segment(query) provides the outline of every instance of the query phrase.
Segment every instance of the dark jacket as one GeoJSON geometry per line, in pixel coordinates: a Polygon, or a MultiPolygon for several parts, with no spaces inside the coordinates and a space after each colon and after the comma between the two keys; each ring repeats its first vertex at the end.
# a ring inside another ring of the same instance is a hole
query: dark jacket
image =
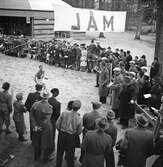
{"type": "Polygon", "coordinates": [[[53,122],[56,122],[60,115],[61,109],[61,104],[56,98],[53,97],[49,98],[48,102],[50,102],[48,103],[52,106],[53,112],[51,118],[52,123],[53,122]]]}
{"type": "Polygon", "coordinates": [[[28,111],[30,112],[32,105],[36,102],[41,100],[42,99],[40,93],[39,92],[35,92],[33,93],[29,93],[29,94],[26,100],[25,105],[28,111]]]}
{"type": "Polygon", "coordinates": [[[108,165],[109,158],[110,152],[111,154],[112,146],[112,140],[110,136],[103,132],[100,132],[97,130],[93,131],[88,131],[84,138],[82,145],[82,150],[84,154],[82,165],[82,167],[104,167],[104,158],[106,161],[106,167],[110,167],[109,163],[108,165]]]}
{"type": "Polygon", "coordinates": [[[132,104],[130,104],[130,100],[133,99],[134,99],[135,95],[134,92],[133,87],[134,86],[130,85],[126,87],[123,87],[122,91],[121,91],[120,95],[119,99],[120,97],[120,106],[119,104],[120,118],[123,119],[129,119],[133,117],[133,111],[131,111],[132,107],[132,104]]]}
{"type": "Polygon", "coordinates": [[[106,134],[110,135],[113,141],[113,145],[114,147],[117,139],[117,132],[118,132],[117,128],[114,124],[113,122],[109,122],[109,129],[108,127],[105,131],[106,134]]]}
{"type": "Polygon", "coordinates": [[[153,142],[153,135],[152,131],[147,130],[143,128],[134,128],[126,131],[125,136],[125,137],[127,140],[128,145],[125,157],[125,161],[124,167],[145,167],[146,165],[146,159],[153,154],[154,149],[153,142]]]}

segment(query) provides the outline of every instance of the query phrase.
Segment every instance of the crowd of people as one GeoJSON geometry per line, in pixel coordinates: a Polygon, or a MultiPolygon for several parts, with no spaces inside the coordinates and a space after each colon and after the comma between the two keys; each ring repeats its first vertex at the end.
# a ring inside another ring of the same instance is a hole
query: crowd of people
{"type": "MultiPolygon", "coordinates": [[[[104,167],[104,161],[106,166],[107,167],[115,167],[116,165],[114,155],[114,146],[119,152],[119,158],[117,166],[132,167],[145,167],[146,161],[147,158],[155,154],[160,155],[152,167],[161,167],[163,162],[162,155],[163,151],[162,138],[160,137],[163,133],[163,104],[158,112],[158,118],[154,132],[147,129],[149,122],[143,113],[139,114],[135,114],[136,125],[135,128],[127,129],[123,138],[117,142],[118,129],[114,123],[114,119],[116,119],[116,115],[114,111],[110,109],[107,110],[106,116],[101,115],[101,108],[102,104],[99,102],[92,102],[92,111],[84,114],[82,118],[79,112],[82,104],[80,100],[73,100],[69,101],[65,110],[61,112],[61,103],[56,99],[59,94],[59,89],[55,88],[51,89],[51,97],[47,90],[40,84],[35,84],[36,92],[30,92],[24,104],[23,101],[23,93],[16,93],[16,99],[13,104],[13,118],[18,136],[18,141],[23,142],[27,141],[24,135],[25,131],[24,113],[28,111],[30,116],[30,138],[34,151],[34,160],[46,163],[54,159],[54,153],[56,150],[56,167],[62,167],[63,155],[67,163],[67,167],[73,167],[75,160],[75,148],[81,148],[81,154],[79,160],[82,167],[87,167],[91,166],[98,167],[104,167]],[[55,146],[56,132],[56,128],[58,131],[57,147],[55,146]],[[80,136],[82,133],[82,139],[80,136]]],[[[0,135],[3,131],[3,124],[6,124],[6,134],[11,133],[9,128],[10,124],[10,117],[12,110],[12,99],[9,93],[10,83],[5,82],[2,87],[3,91],[0,92],[0,135]]]]}
{"type": "Polygon", "coordinates": [[[34,151],[34,160],[37,161],[41,159],[45,164],[54,158],[54,153],[56,150],[56,167],[61,167],[64,155],[68,167],[74,167],[75,157],[75,148],[81,148],[81,154],[79,160],[83,167],[104,167],[104,161],[106,167],[115,167],[114,150],[114,146],[119,152],[119,157],[118,166],[131,167],[145,167],[146,159],[153,154],[161,155],[152,166],[155,167],[162,166],[163,162],[163,132],[163,107],[161,104],[163,100],[162,95],[162,87],[159,75],[160,70],[160,66],[157,58],[154,58],[154,62],[152,63],[150,73],[147,72],[147,63],[145,55],[133,58],[131,52],[117,49],[114,53],[109,46],[107,49],[100,46],[98,41],[96,45],[93,39],[90,45],[83,44],[79,45],[75,43],[72,47],[71,44],[65,41],[60,41],[54,40],[47,43],[40,41],[39,42],[33,41],[30,44],[30,58],[45,62],[50,65],[78,70],[96,73],[96,87],[98,87],[99,102],[92,102],[92,111],[85,114],[82,118],[79,112],[82,104],[80,100],[69,101],[65,110],[61,112],[61,104],[57,99],[59,92],[58,88],[51,89],[51,96],[46,88],[46,84],[44,84],[45,72],[42,65],[39,66],[39,70],[36,74],[34,80],[36,84],[36,92],[29,93],[25,103],[23,103],[23,93],[18,93],[12,106],[12,98],[9,92],[10,84],[5,81],[0,92],[0,134],[3,132],[2,128],[4,123],[6,126],[6,134],[10,133],[10,114],[14,109],[13,118],[18,136],[18,140],[23,142],[27,140],[24,135],[25,132],[24,113],[29,111],[30,119],[30,137],[34,151]],[[148,121],[144,114],[137,111],[135,105],[136,103],[149,108],[151,114],[158,119],[154,132],[147,130],[148,121]],[[118,131],[114,121],[115,119],[119,120],[118,124],[121,124],[123,129],[129,128],[129,119],[135,119],[137,127],[126,130],[124,138],[117,142],[117,137],[118,131]],[[108,105],[107,100],[109,94],[111,109],[108,109],[106,116],[101,115],[101,106],[104,104],[108,105]],[[57,147],[55,146],[56,130],[58,130],[58,134],[57,147]],[[82,133],[82,140],[80,136],[82,133]]]}

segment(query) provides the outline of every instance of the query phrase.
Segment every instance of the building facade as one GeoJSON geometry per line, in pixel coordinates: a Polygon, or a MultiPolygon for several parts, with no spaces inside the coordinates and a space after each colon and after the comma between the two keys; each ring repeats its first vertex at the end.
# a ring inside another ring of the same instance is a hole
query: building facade
{"type": "Polygon", "coordinates": [[[60,0],[0,0],[0,32],[7,35],[20,35],[31,36],[35,38],[42,39],[45,37],[50,39],[55,36],[54,35],[54,12],[53,5],[71,6],[60,0]]]}

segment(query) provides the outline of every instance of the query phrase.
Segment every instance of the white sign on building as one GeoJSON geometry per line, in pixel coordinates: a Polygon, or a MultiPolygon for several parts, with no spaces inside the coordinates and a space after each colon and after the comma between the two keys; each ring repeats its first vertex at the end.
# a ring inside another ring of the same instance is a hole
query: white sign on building
{"type": "Polygon", "coordinates": [[[59,6],[55,5],[54,8],[54,18],[55,20],[54,31],[78,31],[83,32],[90,31],[109,32],[123,32],[125,31],[126,13],[127,12],[121,11],[106,11],[96,10],[86,9],[67,7],[59,6]]]}

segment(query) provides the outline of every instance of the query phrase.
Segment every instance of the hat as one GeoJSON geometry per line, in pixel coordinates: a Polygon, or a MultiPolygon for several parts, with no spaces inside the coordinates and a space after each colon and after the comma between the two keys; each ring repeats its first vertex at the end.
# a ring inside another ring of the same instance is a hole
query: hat
{"type": "Polygon", "coordinates": [[[116,67],[112,70],[115,71],[119,71],[120,73],[121,69],[118,67],[116,67]]]}
{"type": "Polygon", "coordinates": [[[17,93],[16,96],[17,101],[18,100],[22,100],[23,98],[23,93],[17,93]]]}
{"type": "Polygon", "coordinates": [[[106,118],[109,120],[111,120],[115,118],[115,113],[111,110],[110,109],[107,113],[106,118]]]}
{"type": "Polygon", "coordinates": [[[92,104],[93,109],[99,109],[101,107],[101,103],[97,102],[91,102],[92,104]]]}
{"type": "Polygon", "coordinates": [[[107,60],[107,58],[106,57],[102,57],[101,61],[102,60],[107,60]]]}
{"type": "Polygon", "coordinates": [[[141,69],[142,70],[146,70],[147,72],[147,67],[146,66],[142,66],[141,69]]]}
{"type": "Polygon", "coordinates": [[[150,77],[150,75],[146,72],[145,71],[144,76],[150,77]]]}
{"type": "Polygon", "coordinates": [[[58,88],[55,88],[51,89],[51,93],[52,93],[54,97],[55,95],[55,97],[59,95],[59,89],[58,88]]]}
{"type": "Polygon", "coordinates": [[[138,125],[142,127],[147,127],[148,125],[148,121],[146,117],[142,114],[135,114],[135,118],[138,125]]]}
{"type": "Polygon", "coordinates": [[[109,125],[108,126],[107,119],[104,117],[96,119],[95,123],[96,121],[96,127],[101,130],[103,130],[107,129],[109,125]]]}
{"type": "Polygon", "coordinates": [[[130,64],[135,64],[135,61],[129,61],[130,64]]]}
{"type": "Polygon", "coordinates": [[[81,47],[85,48],[86,44],[84,43],[79,45],[81,46],[79,47],[81,47]]]}
{"type": "Polygon", "coordinates": [[[42,92],[41,97],[44,99],[48,99],[50,96],[49,92],[46,90],[42,92]]]}
{"type": "Polygon", "coordinates": [[[78,110],[81,106],[81,101],[79,100],[74,100],[73,105],[72,103],[72,108],[78,108],[78,110]]]}
{"type": "Polygon", "coordinates": [[[128,73],[129,75],[135,77],[136,75],[136,73],[132,71],[128,73]]]}

